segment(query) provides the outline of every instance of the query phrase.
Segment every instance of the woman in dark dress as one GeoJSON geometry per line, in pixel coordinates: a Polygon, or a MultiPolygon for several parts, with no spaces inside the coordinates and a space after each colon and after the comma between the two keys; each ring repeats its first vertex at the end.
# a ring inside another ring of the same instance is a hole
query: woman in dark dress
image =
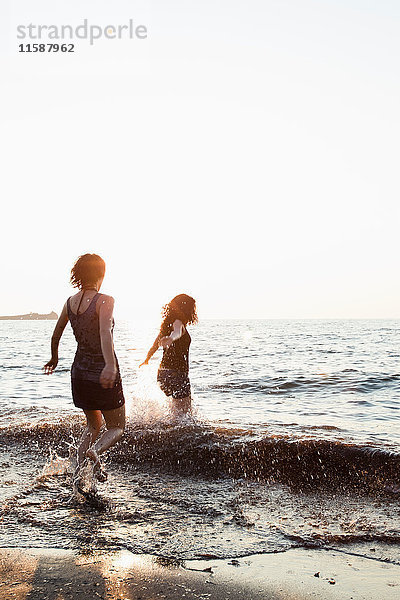
{"type": "Polygon", "coordinates": [[[189,349],[191,338],[186,328],[187,324],[193,324],[197,322],[196,302],[193,298],[185,294],[180,294],[171,300],[163,309],[163,319],[159,333],[148,353],[146,359],[140,366],[147,365],[150,359],[160,346],[163,347],[163,354],[157,377],[158,384],[167,397],[172,398],[174,411],[186,413],[191,410],[191,389],[189,377],[189,349]]]}
{"type": "Polygon", "coordinates": [[[95,254],[86,254],[78,258],[71,271],[71,284],[79,289],[78,293],[70,297],[65,304],[54,330],[51,342],[51,358],[44,368],[46,374],[51,374],[57,366],[59,341],[69,320],[78,344],[71,371],[72,394],[74,405],[83,410],[86,416],[87,425],[81,438],[77,454],[77,476],[87,456],[93,463],[95,474],[100,481],[107,477],[101,468],[99,456],[117,442],[122,436],[125,425],[125,403],[118,363],[114,350],[113,341],[114,321],[113,317],[114,299],[110,296],[99,293],[105,272],[105,264],[102,258],[95,254]],[[106,431],[97,439],[103,423],[103,416],[106,424],[106,431]]]}

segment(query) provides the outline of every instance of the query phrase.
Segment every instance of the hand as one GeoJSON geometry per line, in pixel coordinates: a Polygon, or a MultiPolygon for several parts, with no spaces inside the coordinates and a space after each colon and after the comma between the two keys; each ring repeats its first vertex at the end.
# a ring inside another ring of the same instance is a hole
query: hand
{"type": "Polygon", "coordinates": [[[161,345],[164,349],[168,349],[171,346],[173,342],[169,336],[166,336],[160,339],[160,347],[161,345]]]}
{"type": "Polygon", "coordinates": [[[143,366],[148,365],[148,359],[144,359],[146,360],[142,362],[139,366],[139,368],[143,366]]]}
{"type": "Polygon", "coordinates": [[[105,389],[109,389],[113,387],[116,379],[117,373],[117,371],[116,366],[112,365],[105,365],[105,366],[102,371],[100,377],[100,382],[101,386],[105,389]]]}
{"type": "Polygon", "coordinates": [[[58,362],[58,358],[54,357],[55,358],[51,358],[43,367],[45,375],[52,374],[54,370],[57,366],[58,362]]]}

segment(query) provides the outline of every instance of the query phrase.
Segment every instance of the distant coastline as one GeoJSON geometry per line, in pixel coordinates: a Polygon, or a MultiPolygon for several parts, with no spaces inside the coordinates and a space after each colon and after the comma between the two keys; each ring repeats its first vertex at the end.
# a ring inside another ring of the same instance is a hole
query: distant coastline
{"type": "Polygon", "coordinates": [[[10,316],[0,316],[0,320],[56,320],[59,316],[53,311],[50,313],[46,314],[32,313],[20,315],[10,316]]]}

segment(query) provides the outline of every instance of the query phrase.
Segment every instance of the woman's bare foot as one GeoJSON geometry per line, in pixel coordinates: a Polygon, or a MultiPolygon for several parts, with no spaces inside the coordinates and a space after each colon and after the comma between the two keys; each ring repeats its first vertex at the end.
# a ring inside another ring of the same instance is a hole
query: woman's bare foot
{"type": "Polygon", "coordinates": [[[75,470],[73,477],[73,487],[74,491],[76,491],[82,494],[83,486],[84,488],[84,483],[81,470],[78,466],[75,470]]]}
{"type": "Polygon", "coordinates": [[[104,482],[108,479],[108,475],[106,471],[100,466],[100,467],[96,469],[95,467],[94,471],[94,475],[98,482],[104,482]]]}
{"type": "Polygon", "coordinates": [[[93,472],[96,479],[100,482],[105,482],[108,476],[106,472],[103,468],[100,461],[99,457],[96,451],[93,446],[87,450],[86,454],[87,458],[93,462],[93,472]]]}
{"type": "Polygon", "coordinates": [[[100,460],[98,455],[93,445],[86,451],[86,457],[89,458],[96,466],[96,463],[100,463],[100,460]]]}

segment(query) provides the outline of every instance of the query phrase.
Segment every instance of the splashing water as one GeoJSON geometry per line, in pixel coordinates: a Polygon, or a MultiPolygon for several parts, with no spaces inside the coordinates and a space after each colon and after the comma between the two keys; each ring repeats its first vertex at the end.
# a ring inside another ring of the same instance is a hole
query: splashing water
{"type": "Polygon", "coordinates": [[[40,378],[34,367],[21,366],[26,353],[42,361],[41,341],[47,344],[46,323],[15,324],[12,337],[13,353],[4,356],[0,442],[3,450],[0,456],[1,545],[46,546],[87,549],[123,548],[181,559],[209,556],[240,556],[251,553],[280,551],[297,546],[336,548],[380,560],[400,562],[400,536],[398,494],[400,475],[398,399],[400,380],[397,370],[398,357],[393,349],[399,344],[399,322],[315,323],[239,322],[204,324],[194,331],[191,379],[195,395],[194,414],[177,417],[156,385],[156,363],[138,371],[134,363],[143,356],[149,340],[135,330],[136,350],[132,350],[129,328],[115,332],[127,403],[128,425],[122,441],[105,455],[110,480],[98,484],[89,463],[82,474],[83,495],[73,488],[76,449],[83,427],[83,418],[71,406],[68,369],[74,345],[60,362],[60,370],[50,378],[40,378]]]}

